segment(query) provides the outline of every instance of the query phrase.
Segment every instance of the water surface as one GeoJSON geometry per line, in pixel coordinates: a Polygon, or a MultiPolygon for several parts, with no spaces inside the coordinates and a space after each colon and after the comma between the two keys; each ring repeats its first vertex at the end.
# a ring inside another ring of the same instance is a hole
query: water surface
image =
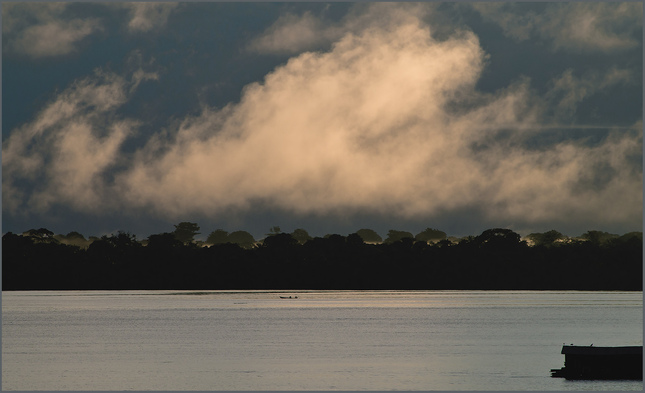
{"type": "Polygon", "coordinates": [[[71,291],[2,292],[2,390],[643,390],[642,381],[570,381],[550,377],[549,369],[563,366],[562,343],[599,346],[642,345],[642,292],[512,291],[71,291]],[[298,296],[298,299],[279,299],[284,296],[298,296]]]}

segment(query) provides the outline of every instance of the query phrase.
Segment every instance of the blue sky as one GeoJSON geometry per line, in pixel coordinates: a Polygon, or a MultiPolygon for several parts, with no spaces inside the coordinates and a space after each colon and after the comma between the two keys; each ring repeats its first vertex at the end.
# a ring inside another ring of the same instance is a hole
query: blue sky
{"type": "Polygon", "coordinates": [[[315,236],[372,228],[385,237],[389,228],[417,233],[429,226],[456,236],[476,235],[489,228],[510,228],[524,235],[554,229],[574,237],[592,229],[622,234],[642,227],[642,3],[2,3],[2,86],[3,232],[45,227],[59,234],[77,230],[89,237],[124,230],[142,237],[172,230],[181,220],[199,223],[203,237],[215,229],[247,230],[260,239],[275,224],[287,232],[303,227],[315,236]]]}

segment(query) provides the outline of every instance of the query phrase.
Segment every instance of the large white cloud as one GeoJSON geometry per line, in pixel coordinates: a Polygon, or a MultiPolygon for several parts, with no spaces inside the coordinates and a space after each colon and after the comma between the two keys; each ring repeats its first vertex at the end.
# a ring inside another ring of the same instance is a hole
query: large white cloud
{"type": "Polygon", "coordinates": [[[328,53],[303,53],[268,75],[263,83],[246,87],[241,103],[218,111],[207,110],[198,118],[186,121],[160,158],[152,149],[142,153],[133,170],[120,179],[131,202],[143,201],[163,212],[200,212],[206,214],[232,208],[245,208],[257,201],[303,213],[324,213],[368,208],[377,211],[395,211],[408,217],[472,205],[488,205],[490,214],[511,218],[551,219],[572,214],[587,214],[600,207],[622,219],[639,210],[640,175],[620,172],[625,163],[614,160],[609,164],[618,169],[618,177],[603,190],[575,188],[576,180],[593,167],[592,163],[618,149],[625,152],[639,148],[639,136],[620,138],[593,149],[567,142],[548,152],[519,149],[509,141],[491,143],[491,129],[514,127],[519,133],[538,124],[543,102],[533,97],[526,81],[488,98],[473,90],[483,68],[485,56],[475,36],[467,31],[447,41],[434,41],[428,28],[410,13],[404,18],[398,16],[395,24],[380,24],[345,34],[328,53]],[[476,110],[462,112],[448,110],[476,97],[482,101],[476,110]],[[489,148],[473,153],[472,144],[490,144],[489,148]],[[603,206],[616,198],[630,202],[624,205],[612,201],[613,209],[603,206]]]}
{"type": "MultiPolygon", "coordinates": [[[[119,146],[136,127],[136,122],[116,118],[104,127],[92,113],[108,116],[114,107],[124,103],[136,78],[79,83],[45,109],[35,121],[15,131],[3,147],[3,178],[8,188],[3,190],[3,200],[20,207],[20,188],[15,180],[45,176],[26,207],[45,209],[53,202],[66,203],[79,210],[146,208],[173,219],[196,213],[212,217],[226,211],[247,209],[255,204],[299,213],[329,215],[360,211],[389,212],[405,217],[432,216],[448,211],[475,207],[498,220],[527,222],[584,221],[639,223],[642,215],[641,167],[634,159],[641,154],[642,138],[640,122],[631,130],[617,129],[605,140],[594,145],[571,141],[558,143],[545,150],[526,146],[526,139],[555,124],[542,121],[552,101],[564,106],[579,103],[581,81],[566,73],[552,82],[553,97],[538,98],[526,78],[494,94],[479,93],[475,88],[487,61],[475,34],[464,30],[447,39],[437,40],[415,12],[401,12],[388,17],[386,12],[364,20],[345,32],[327,52],[304,52],[268,74],[262,82],[246,86],[239,102],[220,109],[205,107],[200,115],[184,119],[176,129],[156,135],[130,157],[119,152],[119,146]],[[33,138],[52,143],[32,146],[33,138]],[[579,94],[567,100],[567,88],[579,94]],[[91,100],[98,100],[93,112],[89,111],[91,100]]],[[[614,79],[602,77],[600,83],[615,84],[626,79],[618,70],[614,79]]]]}
{"type": "Polygon", "coordinates": [[[390,30],[372,29],[356,34],[348,34],[335,44],[331,53],[303,53],[267,76],[264,83],[247,86],[240,104],[218,112],[206,111],[200,118],[184,124],[167,153],[160,159],[149,162],[150,152],[137,162],[135,170],[122,178],[132,200],[147,200],[164,210],[196,209],[210,211],[235,206],[244,207],[257,198],[273,204],[303,212],[366,206],[385,208],[410,202],[417,195],[408,193],[409,183],[420,168],[428,169],[441,163],[441,149],[451,136],[441,130],[449,119],[441,106],[460,90],[472,88],[482,68],[483,54],[474,35],[466,32],[462,37],[440,43],[433,42],[428,28],[422,28],[414,20],[390,30]]]}

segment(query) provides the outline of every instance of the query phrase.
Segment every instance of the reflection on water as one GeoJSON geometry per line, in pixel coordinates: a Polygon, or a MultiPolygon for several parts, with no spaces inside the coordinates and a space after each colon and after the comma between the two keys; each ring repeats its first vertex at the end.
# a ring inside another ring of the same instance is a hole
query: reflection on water
{"type": "Polygon", "coordinates": [[[584,345],[642,345],[642,293],[556,291],[127,291],[3,292],[3,390],[475,390],[643,390],[641,381],[593,381],[580,384],[550,377],[549,369],[562,367],[564,357],[559,353],[563,342],[584,345]],[[283,299],[279,296],[298,296],[298,299],[283,299]]]}

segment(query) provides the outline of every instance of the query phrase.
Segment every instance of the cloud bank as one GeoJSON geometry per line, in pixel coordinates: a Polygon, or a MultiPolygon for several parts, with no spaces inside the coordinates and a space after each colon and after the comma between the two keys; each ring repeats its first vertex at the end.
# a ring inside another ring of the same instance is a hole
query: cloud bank
{"type": "MultiPolygon", "coordinates": [[[[543,116],[557,106],[571,111],[582,98],[596,92],[567,72],[552,82],[552,96],[538,97],[525,78],[491,95],[475,90],[488,59],[475,34],[464,29],[443,40],[434,39],[432,29],[413,12],[400,12],[388,17],[375,6],[378,15],[346,29],[327,52],[303,52],[265,76],[264,81],[246,86],[239,102],[220,108],[204,107],[199,115],[186,118],[176,127],[158,133],[143,147],[127,155],[120,147],[138,129],[136,120],[119,118],[118,112],[141,79],[140,73],[127,78],[112,74],[100,74],[77,82],[47,106],[34,121],[14,131],[3,147],[3,206],[7,209],[45,210],[60,202],[80,211],[148,209],[160,216],[176,218],[195,213],[210,217],[229,211],[245,211],[256,205],[303,214],[344,215],[356,212],[386,212],[404,217],[430,217],[454,210],[474,208],[491,218],[505,222],[615,222],[640,223],[642,215],[641,177],[642,124],[615,129],[599,143],[569,140],[538,149],[526,143],[546,127],[553,128],[556,117],[543,116]],[[37,184],[37,191],[27,196],[22,183],[37,184]]],[[[599,75],[598,80],[609,85],[625,82],[628,78],[618,70],[613,77],[599,75]]]]}

